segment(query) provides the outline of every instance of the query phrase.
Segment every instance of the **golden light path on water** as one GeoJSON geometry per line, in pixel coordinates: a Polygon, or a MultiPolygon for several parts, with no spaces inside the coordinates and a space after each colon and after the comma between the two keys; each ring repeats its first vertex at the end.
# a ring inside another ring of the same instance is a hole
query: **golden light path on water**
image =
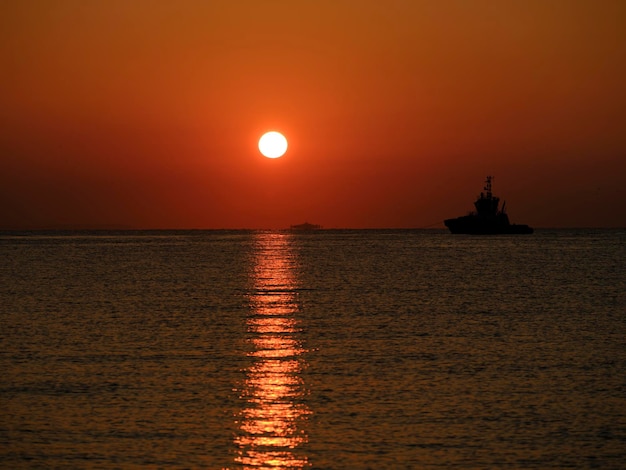
{"type": "Polygon", "coordinates": [[[245,403],[239,419],[239,434],[234,438],[237,451],[235,462],[244,469],[295,469],[308,467],[309,463],[301,447],[308,439],[304,425],[311,412],[304,402],[306,390],[300,374],[305,365],[303,356],[306,352],[298,338],[300,330],[297,314],[300,310],[298,300],[297,258],[293,248],[291,234],[264,232],[256,235],[254,242],[254,256],[249,299],[251,310],[247,322],[247,327],[252,347],[249,354],[253,361],[246,371],[246,378],[239,397],[245,403]]]}

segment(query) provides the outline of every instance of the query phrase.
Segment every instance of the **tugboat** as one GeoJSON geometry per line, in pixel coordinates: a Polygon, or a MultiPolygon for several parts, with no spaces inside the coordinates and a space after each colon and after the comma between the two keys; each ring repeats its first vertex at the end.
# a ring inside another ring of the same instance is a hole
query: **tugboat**
{"type": "Polygon", "coordinates": [[[492,195],[492,186],[493,176],[487,176],[484,190],[474,203],[476,211],[460,217],[444,220],[445,226],[454,234],[533,234],[533,229],[527,225],[519,224],[511,224],[505,210],[506,201],[499,210],[499,198],[492,195]]]}

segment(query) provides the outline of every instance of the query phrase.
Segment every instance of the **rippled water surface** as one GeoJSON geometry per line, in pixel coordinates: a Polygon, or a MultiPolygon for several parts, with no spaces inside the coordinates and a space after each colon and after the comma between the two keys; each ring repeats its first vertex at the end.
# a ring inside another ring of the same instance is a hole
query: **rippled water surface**
{"type": "Polygon", "coordinates": [[[182,232],[0,233],[0,468],[209,468],[214,469],[387,468],[616,468],[624,468],[626,445],[626,231],[616,230],[540,230],[530,236],[465,237],[438,231],[323,231],[304,233],[235,231],[182,232]]]}

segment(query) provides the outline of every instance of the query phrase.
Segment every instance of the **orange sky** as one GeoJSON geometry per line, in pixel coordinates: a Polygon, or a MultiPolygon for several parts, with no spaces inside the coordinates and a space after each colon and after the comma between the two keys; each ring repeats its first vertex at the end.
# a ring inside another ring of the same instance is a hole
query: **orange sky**
{"type": "Polygon", "coordinates": [[[244,0],[205,1],[115,0],[4,0],[0,5],[0,228],[84,227],[122,225],[137,228],[281,228],[307,220],[331,228],[425,227],[470,210],[487,174],[495,175],[494,192],[506,200],[511,221],[541,227],[626,226],[626,5],[625,1],[532,0],[516,1],[244,0]],[[289,138],[289,153],[276,161],[261,157],[255,145],[262,132],[279,129],[289,138]]]}

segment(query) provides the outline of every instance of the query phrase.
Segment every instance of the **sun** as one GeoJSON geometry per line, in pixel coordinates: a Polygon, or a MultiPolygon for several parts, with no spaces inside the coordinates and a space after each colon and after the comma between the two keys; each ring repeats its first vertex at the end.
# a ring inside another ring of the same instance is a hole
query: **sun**
{"type": "Polygon", "coordinates": [[[258,145],[260,151],[262,155],[268,158],[278,158],[285,154],[288,146],[287,139],[280,133],[275,131],[271,131],[264,134],[259,140],[258,145]]]}

